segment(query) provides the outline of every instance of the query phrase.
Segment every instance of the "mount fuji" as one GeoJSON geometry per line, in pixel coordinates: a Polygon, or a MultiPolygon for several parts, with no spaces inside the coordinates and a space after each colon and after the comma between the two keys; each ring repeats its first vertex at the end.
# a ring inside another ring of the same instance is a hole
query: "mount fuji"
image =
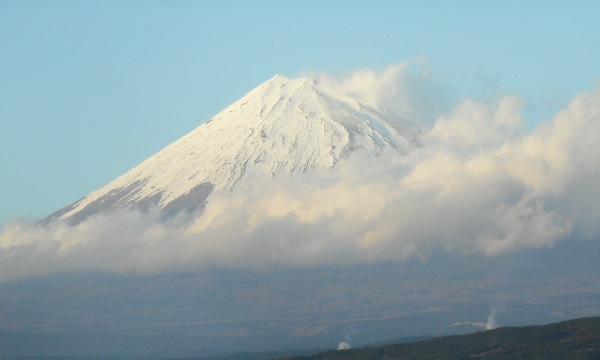
{"type": "Polygon", "coordinates": [[[116,209],[135,209],[145,210],[153,206],[159,207],[164,217],[183,211],[190,212],[203,207],[213,191],[230,191],[257,172],[271,177],[308,172],[315,169],[333,168],[354,152],[365,152],[376,155],[389,148],[404,154],[418,143],[419,129],[400,116],[388,110],[371,107],[348,94],[323,87],[310,78],[292,78],[276,75],[259,86],[206,122],[105,186],[49,216],[46,221],[60,219],[76,224],[95,214],[116,209]]]}
{"type": "MultiPolygon", "coordinates": [[[[0,358],[43,356],[118,358],[130,353],[141,358],[188,358],[257,351],[296,349],[335,348],[342,342],[357,347],[406,336],[459,334],[489,327],[546,323],[600,314],[600,288],[597,231],[598,162],[591,156],[597,153],[599,95],[583,95],[550,123],[528,134],[518,131],[520,115],[513,97],[489,105],[466,99],[449,113],[440,115],[430,129],[421,128],[372,101],[404,100],[387,84],[357,89],[366,81],[332,81],[326,77],[292,78],[276,75],[186,135],[105,186],[37,223],[14,222],[0,232],[0,358]]],[[[419,114],[406,107],[400,114],[419,114]]]]}

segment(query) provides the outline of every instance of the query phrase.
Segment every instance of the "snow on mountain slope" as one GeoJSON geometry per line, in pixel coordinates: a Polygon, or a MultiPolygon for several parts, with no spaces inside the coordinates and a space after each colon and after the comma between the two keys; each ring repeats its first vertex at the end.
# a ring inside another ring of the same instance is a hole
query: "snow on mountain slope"
{"type": "Polygon", "coordinates": [[[116,208],[121,208],[159,206],[167,214],[185,210],[192,210],[203,205],[212,191],[228,191],[249,176],[249,170],[263,172],[272,176],[305,172],[311,169],[330,168],[354,151],[364,151],[379,155],[388,146],[404,152],[416,141],[417,129],[401,118],[388,111],[371,108],[344,95],[323,89],[308,78],[290,78],[276,75],[247,94],[211,119],[121,176],[77,202],[51,215],[49,219],[67,219],[74,224],[95,213],[116,208]]]}

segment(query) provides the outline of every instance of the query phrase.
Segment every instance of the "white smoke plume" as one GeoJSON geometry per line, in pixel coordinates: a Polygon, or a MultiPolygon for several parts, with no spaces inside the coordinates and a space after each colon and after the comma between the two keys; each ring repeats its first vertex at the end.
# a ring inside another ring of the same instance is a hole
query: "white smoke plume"
{"type": "MultiPolygon", "coordinates": [[[[334,170],[323,170],[291,178],[279,177],[273,180],[257,177],[232,192],[212,194],[202,214],[181,215],[165,222],[157,211],[126,211],[97,215],[74,227],[60,222],[43,225],[16,220],[0,229],[0,281],[64,271],[101,271],[147,273],[196,270],[208,267],[297,267],[399,261],[413,257],[425,258],[434,251],[491,256],[527,248],[551,247],[558,241],[595,240],[600,237],[600,164],[596,156],[600,153],[600,94],[599,90],[580,94],[561,112],[529,133],[525,133],[518,98],[511,95],[487,104],[468,99],[440,116],[421,138],[422,145],[403,155],[389,151],[377,157],[356,153],[334,170]]],[[[382,74],[363,73],[347,80],[344,89],[361,89],[363,77],[387,89],[396,87],[409,91],[386,78],[396,78],[400,70],[392,68],[382,74]]],[[[373,91],[389,102],[391,98],[383,91],[373,91]]],[[[366,100],[378,103],[378,95],[366,100]]]]}
{"type": "Polygon", "coordinates": [[[343,341],[338,344],[337,350],[348,350],[352,349],[352,346],[347,342],[343,341]]]}
{"type": "Polygon", "coordinates": [[[352,345],[350,345],[350,334],[346,334],[345,338],[344,336],[344,341],[341,341],[338,345],[338,350],[348,350],[352,349],[352,345]]]}
{"type": "Polygon", "coordinates": [[[487,319],[487,321],[485,325],[486,330],[490,330],[494,329],[498,327],[498,325],[496,321],[496,309],[493,309],[489,315],[487,319]]]}

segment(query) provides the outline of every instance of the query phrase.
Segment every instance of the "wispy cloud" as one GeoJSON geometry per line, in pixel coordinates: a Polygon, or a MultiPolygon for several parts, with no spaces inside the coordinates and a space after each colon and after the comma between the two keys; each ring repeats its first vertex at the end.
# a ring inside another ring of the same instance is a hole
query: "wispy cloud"
{"type": "Polygon", "coordinates": [[[421,123],[431,124],[440,113],[449,109],[450,105],[450,91],[439,77],[435,76],[426,58],[416,58],[409,61],[396,64],[379,71],[371,69],[362,69],[343,76],[335,76],[330,74],[314,71],[307,74],[317,85],[339,96],[355,100],[369,106],[379,107],[396,112],[409,120],[421,123]]]}
{"type": "MultiPolygon", "coordinates": [[[[202,214],[181,215],[164,221],[158,212],[125,211],[94,216],[75,227],[59,222],[43,225],[19,221],[10,223],[0,230],[0,279],[5,280],[62,271],[87,270],[148,273],[200,269],[208,267],[298,267],[402,260],[412,257],[427,257],[433,250],[490,256],[526,248],[551,247],[556,241],[591,240],[600,237],[600,162],[596,159],[600,151],[600,89],[590,93],[582,93],[552,119],[526,134],[522,123],[519,98],[511,96],[487,103],[466,99],[453,109],[442,114],[424,133],[421,145],[404,156],[389,150],[376,158],[358,153],[345,160],[335,171],[323,170],[288,178],[265,179],[258,175],[232,192],[213,193],[202,214]]],[[[394,88],[394,80],[404,67],[399,65],[380,73],[364,71],[338,83],[346,89],[376,94],[364,101],[392,101],[385,89],[394,88]]]]}

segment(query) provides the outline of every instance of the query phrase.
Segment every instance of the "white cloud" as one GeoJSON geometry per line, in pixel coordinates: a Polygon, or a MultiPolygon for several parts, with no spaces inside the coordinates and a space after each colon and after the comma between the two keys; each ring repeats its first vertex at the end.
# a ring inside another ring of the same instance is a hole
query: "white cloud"
{"type": "MultiPolygon", "coordinates": [[[[0,280],[32,276],[60,271],[87,270],[148,273],[201,269],[207,267],[290,267],[401,260],[440,251],[491,256],[521,249],[552,246],[556,242],[574,238],[597,239],[600,235],[600,163],[597,159],[600,149],[600,91],[578,95],[568,107],[530,133],[524,133],[518,97],[506,97],[489,104],[466,100],[437,120],[423,137],[423,144],[406,155],[386,151],[376,159],[357,154],[347,159],[336,171],[324,170],[291,178],[279,177],[272,181],[258,177],[233,192],[213,194],[201,216],[179,216],[163,222],[157,210],[146,213],[130,211],[95,216],[75,227],[60,223],[41,225],[23,222],[10,223],[0,230],[0,280]]],[[[373,98],[364,101],[378,101],[382,91],[394,87],[392,79],[405,69],[400,65],[379,73],[365,71],[339,83],[346,89],[373,89],[373,98]]]]}
{"type": "Polygon", "coordinates": [[[355,71],[345,76],[338,76],[317,72],[307,74],[317,85],[342,98],[346,97],[358,101],[367,106],[377,107],[392,111],[404,117],[408,120],[422,124],[429,124],[442,112],[449,108],[449,100],[448,91],[444,84],[434,75],[426,59],[419,58],[406,62],[402,62],[388,67],[380,71],[366,69],[355,71]]]}

